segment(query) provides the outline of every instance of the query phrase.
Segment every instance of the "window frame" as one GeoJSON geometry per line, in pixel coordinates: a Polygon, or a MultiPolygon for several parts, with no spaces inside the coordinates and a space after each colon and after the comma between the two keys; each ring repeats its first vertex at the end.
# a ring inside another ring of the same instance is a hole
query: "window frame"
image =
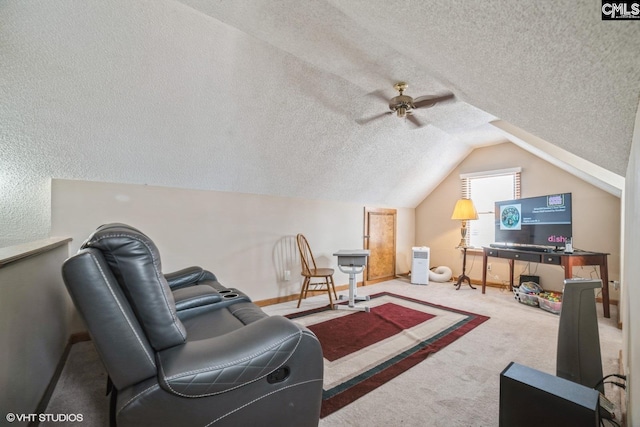
{"type": "MultiPolygon", "coordinates": [[[[474,179],[484,179],[502,176],[513,176],[513,199],[517,199],[521,198],[521,177],[522,167],[514,167],[512,168],[466,173],[460,174],[461,186],[461,194],[462,198],[472,199],[472,184],[474,179]]],[[[471,249],[481,249],[478,247],[470,246],[470,242],[473,231],[473,227],[474,221],[467,221],[467,231],[465,239],[465,245],[471,249]]],[[[478,211],[478,215],[483,214],[496,214],[493,210],[486,212],[478,211]]]]}

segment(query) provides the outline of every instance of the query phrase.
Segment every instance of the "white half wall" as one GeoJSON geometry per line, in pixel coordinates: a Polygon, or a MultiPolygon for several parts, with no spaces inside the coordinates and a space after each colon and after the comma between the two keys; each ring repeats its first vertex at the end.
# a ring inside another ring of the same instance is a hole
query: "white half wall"
{"type": "MultiPolygon", "coordinates": [[[[68,343],[72,321],[71,310],[72,303],[63,282],[60,271],[63,262],[68,256],[69,250],[65,241],[49,249],[33,254],[33,249],[51,245],[52,241],[47,240],[4,249],[1,258],[10,253],[10,257],[30,252],[29,256],[12,261],[0,267],[0,412],[0,425],[4,424],[6,413],[23,414],[34,413],[46,390],[68,343]]],[[[17,421],[14,425],[27,425],[17,421]]]]}
{"type": "MultiPolygon", "coordinates": [[[[199,265],[213,272],[224,285],[245,291],[254,301],[270,299],[297,294],[301,286],[299,259],[294,237],[298,233],[304,233],[311,244],[316,260],[321,267],[336,267],[334,252],[341,249],[355,249],[363,247],[364,208],[361,204],[300,199],[226,192],[195,190],[150,186],[53,179],[52,184],[52,235],[72,236],[71,253],[75,252],[86,238],[100,225],[111,222],[121,222],[136,227],[153,239],[161,253],[164,272],[169,272],[193,265],[199,265]],[[284,281],[284,270],[291,270],[291,280],[284,281]]],[[[397,272],[406,272],[410,269],[411,249],[413,245],[415,223],[414,208],[397,208],[397,272]]],[[[348,284],[348,275],[336,270],[336,285],[348,284]]]]}

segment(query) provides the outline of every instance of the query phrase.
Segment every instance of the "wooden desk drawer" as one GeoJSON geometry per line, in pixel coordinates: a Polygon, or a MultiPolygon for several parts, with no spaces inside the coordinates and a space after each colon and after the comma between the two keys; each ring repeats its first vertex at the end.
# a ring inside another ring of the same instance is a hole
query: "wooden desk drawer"
{"type": "Polygon", "coordinates": [[[496,249],[486,249],[486,255],[489,256],[494,257],[498,257],[498,250],[496,249]]]}
{"type": "Polygon", "coordinates": [[[536,262],[541,262],[541,254],[535,253],[511,252],[513,251],[504,250],[506,251],[500,251],[500,257],[503,258],[512,259],[521,261],[536,262]]]}
{"type": "Polygon", "coordinates": [[[550,254],[546,254],[542,255],[542,262],[548,264],[561,265],[561,257],[560,255],[550,254]]]}

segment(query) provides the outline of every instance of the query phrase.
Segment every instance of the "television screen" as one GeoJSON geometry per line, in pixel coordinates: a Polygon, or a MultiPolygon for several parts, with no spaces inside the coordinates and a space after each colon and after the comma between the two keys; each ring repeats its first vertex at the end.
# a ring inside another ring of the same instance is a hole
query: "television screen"
{"type": "Polygon", "coordinates": [[[564,247],[567,240],[572,237],[572,222],[571,193],[564,193],[503,201],[495,202],[495,241],[499,243],[564,247]]]}

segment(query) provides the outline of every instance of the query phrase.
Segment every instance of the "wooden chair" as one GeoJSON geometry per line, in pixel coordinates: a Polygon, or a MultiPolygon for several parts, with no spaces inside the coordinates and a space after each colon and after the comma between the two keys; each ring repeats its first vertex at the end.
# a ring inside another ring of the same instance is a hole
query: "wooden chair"
{"type": "Polygon", "coordinates": [[[338,298],[335,288],[333,277],[334,269],[330,268],[317,268],[312,252],[307,240],[303,234],[297,234],[297,243],[300,255],[302,268],[301,274],[304,278],[297,306],[299,308],[303,297],[306,299],[308,291],[327,291],[329,296],[330,306],[333,310],[333,297],[338,298]],[[314,281],[314,279],[320,279],[320,281],[314,281]]]}

